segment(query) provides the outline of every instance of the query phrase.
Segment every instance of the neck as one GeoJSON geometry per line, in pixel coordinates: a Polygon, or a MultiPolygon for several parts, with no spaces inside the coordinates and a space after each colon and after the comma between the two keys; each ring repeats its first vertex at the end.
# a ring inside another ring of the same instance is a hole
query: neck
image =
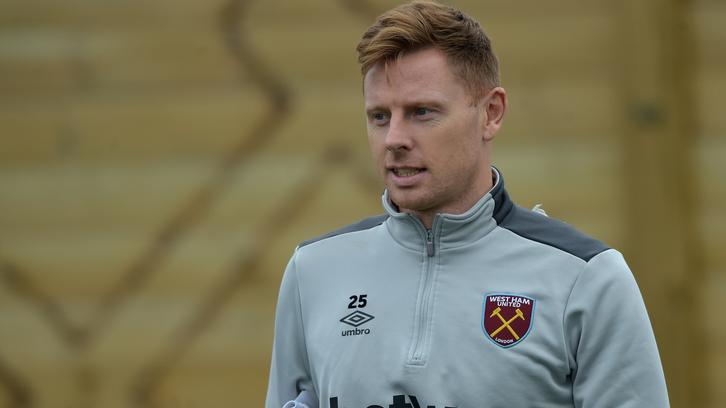
{"type": "Polygon", "coordinates": [[[459,215],[464,213],[471,209],[478,201],[492,189],[496,180],[496,176],[494,170],[492,169],[489,177],[485,178],[479,188],[473,189],[460,200],[452,205],[440,208],[434,208],[421,211],[409,209],[401,208],[394,204],[399,211],[409,213],[417,217],[423,224],[428,231],[432,228],[434,219],[436,214],[444,213],[448,214],[459,215]]]}

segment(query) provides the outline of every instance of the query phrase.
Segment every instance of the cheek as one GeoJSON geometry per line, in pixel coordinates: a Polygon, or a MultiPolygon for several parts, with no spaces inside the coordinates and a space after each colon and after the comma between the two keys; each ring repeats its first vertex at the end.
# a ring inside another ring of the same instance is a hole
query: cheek
{"type": "Polygon", "coordinates": [[[479,131],[478,130],[477,122],[473,116],[464,117],[458,124],[459,125],[453,134],[458,134],[462,136],[458,144],[461,150],[469,154],[475,154],[481,146],[483,140],[479,131]]]}
{"type": "Polygon", "coordinates": [[[386,149],[384,139],[375,135],[371,135],[369,132],[368,139],[370,148],[374,158],[377,163],[385,156],[386,149]]]}
{"type": "Polygon", "coordinates": [[[377,141],[375,137],[369,133],[368,136],[369,145],[371,149],[374,154],[376,153],[377,141]]]}
{"type": "Polygon", "coordinates": [[[432,146],[432,150],[442,157],[442,160],[448,163],[449,167],[459,167],[466,166],[478,157],[482,148],[481,141],[469,127],[453,127],[445,137],[439,138],[439,142],[436,146],[432,146]],[[458,138],[453,138],[449,135],[458,135],[458,138]]]}

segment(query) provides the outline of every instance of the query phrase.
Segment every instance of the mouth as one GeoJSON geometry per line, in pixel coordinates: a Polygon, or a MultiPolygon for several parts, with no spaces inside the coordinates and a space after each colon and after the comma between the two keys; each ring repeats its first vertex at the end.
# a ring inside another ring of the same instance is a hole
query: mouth
{"type": "Polygon", "coordinates": [[[393,168],[392,171],[397,175],[400,177],[408,177],[413,176],[425,170],[423,169],[401,168],[393,168]]]}

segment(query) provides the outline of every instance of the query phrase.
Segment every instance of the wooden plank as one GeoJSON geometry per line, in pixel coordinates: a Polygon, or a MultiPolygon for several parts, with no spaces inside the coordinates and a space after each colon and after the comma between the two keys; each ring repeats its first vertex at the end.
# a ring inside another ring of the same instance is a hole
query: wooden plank
{"type": "Polygon", "coordinates": [[[119,29],[98,29],[90,31],[52,30],[20,30],[8,32],[0,36],[0,91],[10,94],[27,93],[56,93],[74,91],[116,91],[119,87],[123,93],[130,88],[167,88],[172,85],[188,87],[193,86],[232,86],[248,79],[245,72],[232,57],[223,40],[219,27],[154,27],[131,27],[119,29]]]}
{"type": "MultiPolygon", "coordinates": [[[[142,162],[126,161],[102,164],[62,163],[40,166],[3,166],[0,171],[0,236],[9,243],[3,245],[6,251],[26,245],[49,245],[55,242],[61,243],[63,233],[80,238],[79,246],[103,239],[117,240],[112,235],[100,236],[108,231],[115,231],[133,241],[142,238],[147,230],[156,228],[181,207],[187,199],[211,177],[219,163],[214,159],[168,159],[142,162]]],[[[310,175],[321,155],[313,150],[307,153],[299,151],[297,155],[269,153],[259,155],[240,166],[233,176],[235,180],[227,186],[204,219],[204,225],[213,230],[231,232],[240,227],[262,228],[264,216],[275,210],[275,206],[289,199],[290,190],[310,175]]],[[[48,248],[38,247],[41,253],[48,248]]],[[[70,245],[71,240],[61,245],[70,245]]]]}
{"type": "Polygon", "coordinates": [[[19,0],[7,0],[0,3],[0,25],[13,28],[33,26],[91,28],[135,25],[192,24],[200,20],[201,16],[216,15],[226,0],[199,1],[195,0],[182,0],[178,1],[162,0],[141,1],[137,0],[125,0],[101,2],[90,0],[67,0],[61,3],[50,0],[38,0],[30,2],[19,0]]]}
{"type": "Polygon", "coordinates": [[[726,31],[723,27],[726,20],[726,3],[718,0],[699,0],[693,2],[693,20],[694,36],[696,40],[696,46],[699,63],[703,65],[709,65],[714,64],[721,67],[722,72],[726,61],[726,31]]]}
{"type": "Polygon", "coordinates": [[[230,408],[242,406],[264,406],[269,372],[269,361],[248,362],[244,369],[231,367],[227,368],[212,368],[189,365],[176,369],[171,377],[163,383],[161,388],[151,396],[151,402],[156,406],[166,407],[185,406],[212,406],[222,408],[230,408]]]}
{"type": "MultiPolygon", "coordinates": [[[[200,3],[190,3],[178,8],[191,15],[204,16],[203,23],[190,27],[182,22],[158,24],[158,20],[134,23],[133,29],[118,27],[110,31],[105,25],[78,32],[77,24],[73,23],[74,31],[50,32],[43,44],[66,37],[65,48],[72,48],[75,55],[70,55],[60,71],[71,71],[79,68],[68,67],[79,63],[90,77],[83,80],[93,83],[108,84],[125,77],[162,81],[181,80],[192,73],[231,76],[229,69],[220,74],[220,67],[230,66],[229,61],[218,55],[219,45],[217,27],[209,18],[220,5],[210,7],[204,13],[192,6],[200,3]],[[146,58],[147,63],[141,63],[140,59],[146,58]]],[[[498,25],[496,18],[490,17],[493,31],[503,64],[512,75],[514,70],[523,70],[522,75],[532,76],[544,72],[563,72],[563,67],[571,66],[574,72],[602,71],[614,50],[612,42],[613,25],[612,17],[602,11],[602,6],[573,7],[573,2],[548,2],[544,8],[536,2],[506,7],[502,10],[487,6],[488,14],[481,12],[485,16],[518,13],[517,21],[498,25]],[[553,14],[551,19],[543,21],[541,12],[553,14]]],[[[297,23],[291,26],[285,17],[306,10],[323,10],[320,6],[286,7],[280,12],[269,13],[268,6],[254,6],[247,26],[264,50],[294,57],[302,52],[310,53],[310,47],[299,45],[326,43],[326,47],[313,47],[320,56],[308,55],[313,60],[340,62],[341,56],[350,55],[364,25],[358,26],[346,23],[353,17],[338,7],[334,19],[321,26],[299,18],[300,14],[295,14],[297,23]],[[343,29],[345,34],[332,36],[327,33],[343,29]]],[[[137,10],[132,15],[156,15],[167,3],[153,2],[150,10],[137,10]]],[[[20,64],[9,70],[16,75],[33,71],[29,64],[20,64]]],[[[110,15],[132,8],[125,4],[123,8],[116,5],[108,6],[110,15]]],[[[43,82],[27,80],[19,83],[39,85],[43,82]]],[[[36,38],[44,33],[29,33],[36,38]]],[[[49,76],[41,70],[39,77],[49,76]]],[[[92,1],[91,9],[99,6],[92,1]]],[[[278,9],[278,3],[269,6],[278,9]]]]}
{"type": "Polygon", "coordinates": [[[2,309],[0,309],[0,325],[3,340],[0,344],[0,351],[4,364],[12,368],[19,378],[28,381],[31,377],[29,373],[42,369],[58,369],[66,367],[71,360],[70,352],[32,306],[13,298],[5,299],[2,303],[2,309]]]}
{"type": "MultiPolygon", "coordinates": [[[[575,76],[580,78],[607,75],[611,68],[608,63],[614,50],[613,37],[613,19],[606,15],[593,15],[573,16],[569,15],[552,21],[534,17],[521,17],[514,21],[501,22],[494,19],[488,27],[501,63],[503,77],[527,76],[533,82],[555,76],[562,78],[575,76]]],[[[352,70],[357,72],[355,47],[366,25],[352,24],[349,17],[317,27],[301,20],[291,24],[283,21],[269,21],[263,18],[249,23],[253,41],[264,51],[263,57],[279,69],[282,77],[295,79],[304,77],[315,80],[337,78],[352,70]],[[302,65],[290,65],[284,61],[302,61],[302,65]],[[326,47],[310,47],[310,44],[326,44],[326,47]]]]}
{"type": "Polygon", "coordinates": [[[722,262],[713,269],[705,281],[703,287],[703,298],[700,304],[705,314],[705,321],[709,323],[705,328],[709,340],[704,344],[709,354],[709,359],[704,368],[712,384],[714,384],[713,391],[709,402],[711,407],[722,407],[726,401],[726,390],[721,385],[726,383],[726,351],[723,346],[726,342],[726,298],[724,294],[726,290],[726,262],[722,262]]]}
{"type": "MultiPolygon", "coordinates": [[[[212,1],[186,0],[179,1],[165,0],[142,1],[138,0],[126,0],[100,3],[92,0],[67,0],[61,5],[51,0],[38,0],[31,2],[19,0],[5,0],[0,7],[1,24],[18,24],[16,23],[54,25],[63,24],[87,26],[100,26],[112,24],[124,25],[137,23],[150,24],[158,24],[162,17],[175,23],[175,18],[191,18],[210,11],[221,9],[225,2],[221,0],[212,1]]],[[[501,18],[515,19],[524,16],[556,17],[566,13],[607,11],[607,1],[582,2],[571,0],[554,0],[544,3],[534,0],[525,0],[514,3],[502,2],[487,4],[463,0],[454,0],[447,3],[474,16],[491,15],[501,18]]],[[[346,5],[342,2],[330,0],[313,0],[302,3],[294,0],[278,0],[273,3],[277,8],[276,18],[289,19],[318,19],[332,8],[354,13],[354,9],[346,9],[346,5]]],[[[394,6],[389,0],[369,0],[373,10],[384,11],[394,6]]],[[[257,4],[251,4],[251,8],[264,7],[257,4]]],[[[361,19],[374,18],[370,16],[360,16],[361,19]]],[[[363,23],[373,23],[367,20],[363,23]]]]}
{"type": "Polygon", "coordinates": [[[703,252],[704,260],[709,270],[717,271],[721,274],[726,274],[726,256],[724,249],[724,242],[726,242],[726,235],[724,231],[726,228],[726,215],[723,209],[726,201],[722,201],[718,206],[708,206],[704,208],[699,212],[698,221],[699,231],[701,234],[703,242],[703,252]]]}
{"type": "Polygon", "coordinates": [[[584,80],[556,80],[550,79],[539,82],[530,82],[524,79],[514,78],[511,85],[505,85],[510,105],[504,119],[502,130],[495,143],[529,144],[544,140],[551,142],[571,141],[576,143],[584,138],[593,139],[605,133],[615,134],[615,123],[612,118],[618,108],[618,95],[611,85],[611,81],[603,78],[584,80]]]}
{"type": "Polygon", "coordinates": [[[710,138],[702,137],[696,152],[697,173],[698,177],[694,182],[702,199],[698,214],[698,225],[703,238],[703,250],[706,267],[710,270],[718,271],[722,274],[726,274],[726,251],[724,251],[724,243],[726,243],[726,182],[726,163],[723,159],[726,155],[726,138],[721,134],[710,138]]]}
{"type": "Polygon", "coordinates": [[[707,358],[702,348],[693,348],[691,334],[701,332],[703,322],[696,317],[700,311],[696,305],[703,276],[703,260],[695,218],[695,210],[698,206],[692,183],[694,142],[697,136],[697,123],[694,117],[693,54],[693,42],[689,1],[628,0],[617,3],[622,21],[620,44],[623,48],[623,58],[619,59],[622,81],[619,86],[624,103],[620,117],[625,151],[623,180],[628,201],[627,222],[629,244],[625,253],[633,270],[640,273],[640,287],[649,312],[661,355],[672,407],[705,406],[712,385],[702,369],[703,363],[707,358]]]}
{"type": "MultiPolygon", "coordinates": [[[[17,29],[4,36],[6,60],[4,71],[21,80],[0,81],[0,89],[36,89],[44,86],[44,81],[33,80],[38,76],[59,90],[72,86],[93,87],[135,82],[175,83],[182,80],[195,81],[223,80],[228,82],[237,75],[234,64],[225,50],[218,22],[209,18],[210,10],[194,25],[178,23],[174,25],[142,22],[124,27],[115,25],[80,29],[76,25],[51,30],[17,29]],[[43,61],[44,52],[50,43],[60,43],[52,53],[57,58],[43,61]],[[28,60],[27,53],[34,51],[35,59],[28,60]]],[[[326,9],[323,15],[329,17],[323,24],[315,24],[321,17],[309,21],[296,14],[294,24],[279,14],[278,4],[254,7],[243,25],[253,44],[261,52],[261,57],[268,60],[288,78],[316,76],[329,81],[342,73],[357,72],[354,47],[366,25],[357,22],[356,17],[339,6],[326,9]],[[302,64],[289,64],[290,59],[306,63],[302,64]],[[326,44],[326,47],[311,47],[312,44],[326,44]]],[[[495,39],[503,64],[511,70],[521,69],[530,77],[543,72],[560,73],[565,66],[576,72],[603,71],[611,48],[612,20],[606,15],[587,13],[576,14],[571,11],[565,15],[551,21],[543,21],[540,16],[520,16],[515,24],[497,25],[497,21],[492,22],[492,28],[502,39],[495,39]],[[527,32],[539,33],[528,37],[527,32]],[[529,68],[534,59],[536,66],[529,68]]],[[[291,17],[290,10],[284,9],[283,15],[291,17]]]]}
{"type": "Polygon", "coordinates": [[[699,74],[695,81],[694,80],[698,97],[696,101],[697,105],[697,114],[704,137],[726,137],[726,116],[723,111],[723,106],[726,106],[726,63],[719,65],[713,64],[709,66],[703,67],[699,70],[699,74]]]}
{"type": "Polygon", "coordinates": [[[726,163],[723,159],[726,155],[726,138],[721,134],[717,134],[710,137],[704,136],[700,138],[695,155],[696,161],[696,167],[698,178],[694,182],[698,188],[703,199],[703,203],[715,209],[726,201],[726,183],[723,182],[726,176],[726,163]]]}
{"type": "Polygon", "coordinates": [[[184,90],[159,93],[151,92],[132,92],[125,94],[104,93],[51,98],[20,99],[13,102],[9,99],[0,100],[0,161],[4,163],[77,158],[89,161],[116,157],[145,156],[182,156],[197,155],[223,157],[227,151],[252,136],[251,132],[269,110],[266,98],[254,87],[235,87],[228,89],[214,89],[194,91],[184,90]]]}
{"type": "MultiPolygon", "coordinates": [[[[86,299],[95,303],[117,282],[119,277],[156,237],[161,230],[201,185],[212,175],[216,163],[204,162],[177,161],[164,163],[147,163],[146,167],[133,162],[118,166],[57,166],[40,170],[0,172],[0,240],[4,243],[1,255],[29,272],[34,282],[55,298],[86,299]]],[[[161,268],[161,280],[148,283],[161,292],[194,291],[214,276],[210,271],[226,269],[240,255],[243,248],[254,249],[254,237],[267,226],[260,223],[272,217],[281,204],[290,199],[289,190],[307,175],[317,155],[306,158],[268,155],[259,157],[235,174],[237,181],[223,191],[219,202],[211,208],[210,213],[173,248],[161,268]],[[266,191],[252,196],[250,191],[266,191]],[[199,274],[199,270],[208,270],[206,274],[199,274]],[[173,274],[164,280],[165,273],[173,274]]]]}
{"type": "Polygon", "coordinates": [[[516,203],[529,209],[538,204],[552,217],[568,223],[584,232],[617,248],[622,248],[626,240],[624,235],[625,207],[619,203],[623,193],[620,183],[611,171],[620,164],[620,151],[612,141],[616,137],[612,135],[603,135],[593,141],[583,137],[579,142],[550,141],[546,137],[526,145],[516,144],[494,147],[493,162],[502,172],[508,192],[516,203]]]}
{"type": "MultiPolygon", "coordinates": [[[[137,162],[122,162],[101,164],[57,163],[40,166],[3,166],[0,172],[0,216],[1,234],[17,235],[18,241],[24,238],[32,240],[35,233],[45,233],[73,228],[72,232],[95,231],[128,227],[150,226],[163,221],[163,215],[173,213],[191,193],[212,175],[217,163],[213,160],[177,160],[137,162]]],[[[50,236],[51,242],[59,237],[50,236]]]]}

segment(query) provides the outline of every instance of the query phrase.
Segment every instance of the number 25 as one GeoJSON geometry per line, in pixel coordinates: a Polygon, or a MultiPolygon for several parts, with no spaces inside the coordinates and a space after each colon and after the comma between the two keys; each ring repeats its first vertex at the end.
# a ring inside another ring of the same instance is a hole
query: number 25
{"type": "Polygon", "coordinates": [[[367,304],[367,299],[366,301],[367,294],[363,294],[358,296],[354,295],[349,298],[351,301],[348,306],[349,309],[360,308],[364,308],[367,304]]]}

